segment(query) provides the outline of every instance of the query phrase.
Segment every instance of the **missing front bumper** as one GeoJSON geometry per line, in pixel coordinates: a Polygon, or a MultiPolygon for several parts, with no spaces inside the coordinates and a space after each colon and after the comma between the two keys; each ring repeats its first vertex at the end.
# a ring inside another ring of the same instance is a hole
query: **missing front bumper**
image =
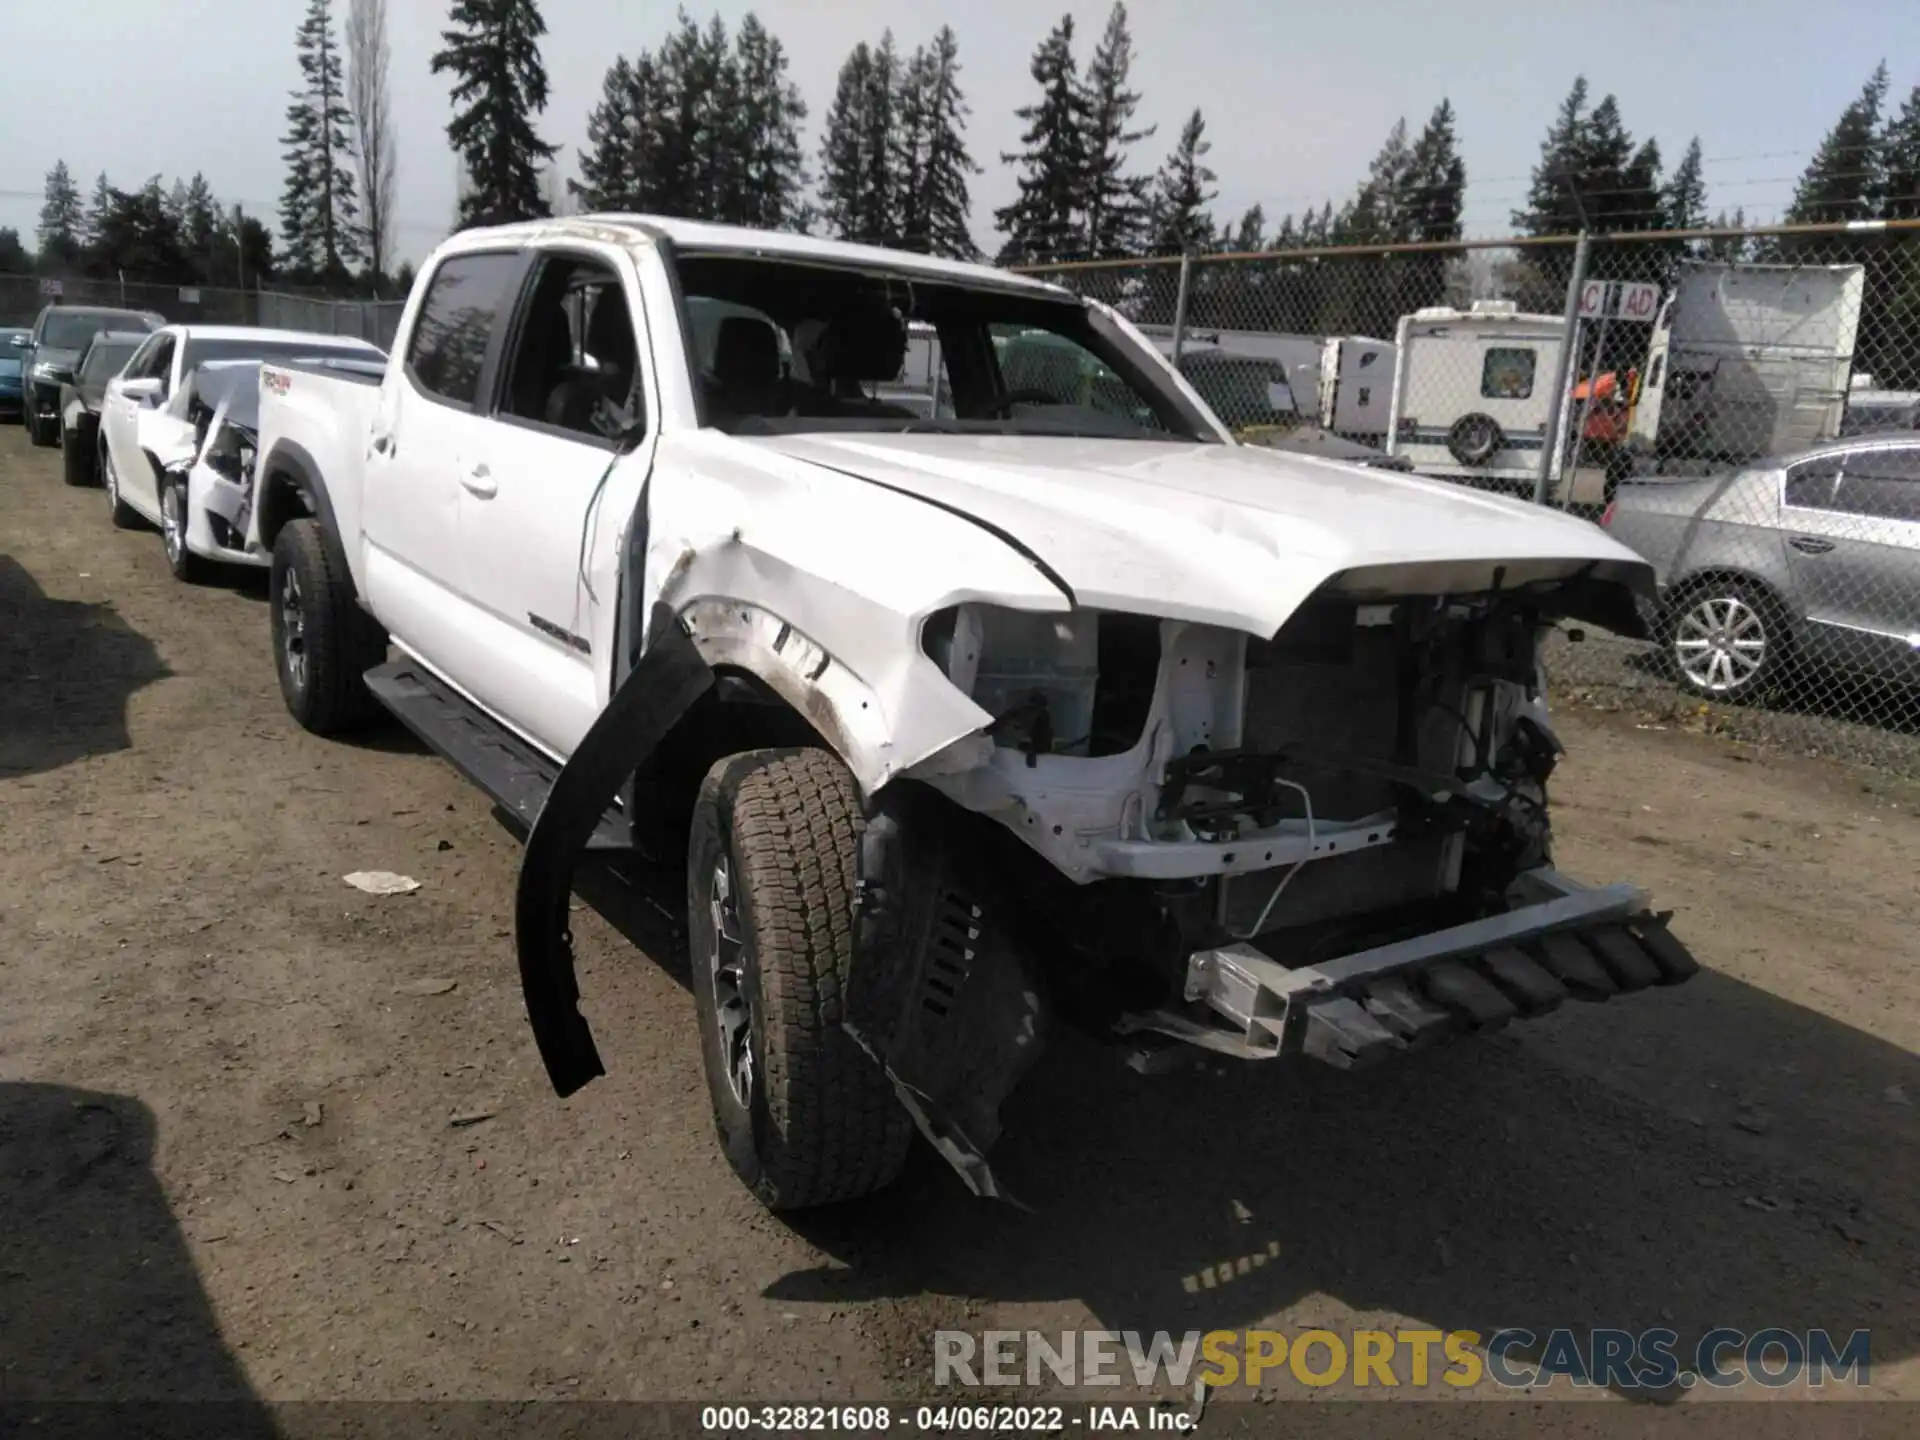
{"type": "Polygon", "coordinates": [[[1699,965],[1636,886],[1587,888],[1547,867],[1521,875],[1511,893],[1514,907],[1500,914],[1292,970],[1247,944],[1199,951],[1189,958],[1183,1011],[1163,1010],[1123,1018],[1120,1033],[1154,1033],[1240,1058],[1265,1059],[1301,1054],[1344,1069],[1357,1068],[1458,1032],[1490,1029],[1555,1009],[1567,998],[1598,1000],[1652,986],[1679,984],[1695,974],[1699,965]]]}

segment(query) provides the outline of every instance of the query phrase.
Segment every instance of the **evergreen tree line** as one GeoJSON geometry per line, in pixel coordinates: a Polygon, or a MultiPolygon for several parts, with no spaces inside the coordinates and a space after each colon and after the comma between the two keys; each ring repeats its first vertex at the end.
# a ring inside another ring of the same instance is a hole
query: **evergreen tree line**
{"type": "MultiPolygon", "coordinates": [[[[1373,330],[1416,305],[1465,296],[1459,241],[1467,178],[1451,103],[1443,99],[1417,131],[1398,120],[1350,196],[1271,221],[1260,205],[1223,219],[1203,111],[1191,110],[1154,169],[1138,160],[1157,132],[1137,119],[1143,98],[1130,82],[1135,53],[1124,3],[1115,3],[1083,67],[1071,15],[1061,17],[1034,51],[1018,149],[998,157],[1015,171],[1016,195],[993,214],[997,261],[1012,264],[1194,253],[1308,251],[1419,242],[1436,248],[1408,256],[1275,255],[1271,263],[1200,267],[1190,297],[1190,319],[1328,333],[1373,330]]],[[[969,223],[974,176],[957,38],[948,26],[905,54],[890,31],[846,56],[811,156],[803,138],[809,114],[780,41],[751,13],[732,34],[717,15],[701,27],[683,9],[656,48],[616,58],[606,73],[566,204],[582,208],[643,210],[789,229],[966,258],[979,254],[969,223]]],[[[0,230],[0,268],[80,271],[191,284],[270,276],[340,285],[377,283],[391,249],[392,135],[386,130],[384,0],[347,0],[347,43],[336,37],[334,0],[308,0],[293,37],[301,79],[288,104],[277,250],[259,221],[216,204],[203,178],[117,191],[102,177],[85,204],[63,162],[48,174],[36,255],[0,230]],[[371,76],[381,105],[361,99],[371,76]]],[[[432,72],[452,76],[453,112],[446,131],[462,167],[459,226],[549,214],[555,206],[554,146],[537,133],[549,97],[539,0],[452,0],[432,72]]],[[[1593,97],[1580,76],[1550,122],[1515,228],[1530,236],[1742,225],[1743,212],[1708,214],[1704,162],[1695,138],[1669,173],[1657,141],[1631,135],[1615,96],[1593,97]]],[[[1839,118],[1808,165],[1784,219],[1795,222],[1920,217],[1920,86],[1893,110],[1883,65],[1839,118]]],[[[1920,325],[1920,286],[1909,305],[1887,282],[1913,258],[1907,236],[1785,239],[1754,246],[1737,240],[1605,247],[1611,278],[1666,278],[1683,255],[1834,258],[1876,245],[1875,320],[1920,325]]],[[[1572,247],[1539,247],[1499,277],[1507,293],[1525,304],[1559,308],[1572,247]]],[[[1152,319],[1171,309],[1170,266],[1106,277],[1152,319]]]]}
{"type": "Polygon", "coordinates": [[[26,272],[175,285],[230,286],[274,274],[273,238],[264,223],[235,206],[222,205],[201,173],[168,185],[157,174],[134,189],[118,189],[103,172],[85,200],[64,160],[57,161],[47,174],[37,230],[38,256],[30,258],[12,230],[0,230],[0,272],[26,272]]]}

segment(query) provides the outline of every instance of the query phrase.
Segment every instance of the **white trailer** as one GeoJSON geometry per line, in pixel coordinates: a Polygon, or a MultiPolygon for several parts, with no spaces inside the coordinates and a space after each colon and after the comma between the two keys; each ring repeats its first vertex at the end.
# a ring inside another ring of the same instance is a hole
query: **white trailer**
{"type": "Polygon", "coordinates": [[[1537,476],[1552,412],[1552,391],[1566,331],[1562,316],[1520,313],[1511,301],[1478,301],[1467,311],[1444,307],[1424,308],[1401,318],[1396,332],[1397,360],[1386,444],[1387,454],[1407,457],[1417,472],[1530,495],[1537,476]]]}
{"type": "Polygon", "coordinates": [[[1318,401],[1321,427],[1340,435],[1364,441],[1376,441],[1388,433],[1398,347],[1391,341],[1361,336],[1335,336],[1324,340],[1319,369],[1318,401]]]}
{"type": "Polygon", "coordinates": [[[1692,462],[1723,466],[1808,447],[1841,436],[1864,291],[1864,266],[1685,262],[1656,322],[1630,428],[1630,446],[1662,468],[1692,462]]]}

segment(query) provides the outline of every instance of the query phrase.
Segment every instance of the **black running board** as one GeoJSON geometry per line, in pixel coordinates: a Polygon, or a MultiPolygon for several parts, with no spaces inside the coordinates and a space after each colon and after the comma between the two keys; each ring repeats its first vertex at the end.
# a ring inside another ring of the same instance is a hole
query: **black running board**
{"type": "MultiPolygon", "coordinates": [[[[523,833],[530,833],[562,768],[415,662],[403,658],[368,671],[364,679],[370,692],[418,737],[471,780],[517,822],[523,833]]],[[[630,820],[616,810],[607,811],[585,846],[590,852],[625,851],[632,848],[630,820]]]]}

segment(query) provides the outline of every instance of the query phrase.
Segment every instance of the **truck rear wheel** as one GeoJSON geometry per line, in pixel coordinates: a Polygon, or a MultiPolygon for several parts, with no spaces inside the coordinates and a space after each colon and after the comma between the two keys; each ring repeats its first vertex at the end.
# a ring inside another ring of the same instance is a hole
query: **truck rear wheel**
{"type": "Polygon", "coordinates": [[[347,577],[336,573],[317,520],[299,519],[285,524],[274,541],[269,581],[269,607],[277,673],[286,708],[305,729],[322,736],[342,733],[367,723],[380,709],[364,682],[364,673],[386,659],[386,635],[356,603],[347,577]]]}
{"type": "Polygon", "coordinates": [[[913,1126],[881,1069],[842,1028],[842,1006],[852,964],[859,799],[852,777],[835,756],[818,749],[750,751],[715,763],[700,787],[689,840],[688,913],[691,962],[704,1065],[721,1144],[736,1174],[770,1210],[787,1210],[847,1200],[884,1188],[903,1167],[913,1126]]]}

